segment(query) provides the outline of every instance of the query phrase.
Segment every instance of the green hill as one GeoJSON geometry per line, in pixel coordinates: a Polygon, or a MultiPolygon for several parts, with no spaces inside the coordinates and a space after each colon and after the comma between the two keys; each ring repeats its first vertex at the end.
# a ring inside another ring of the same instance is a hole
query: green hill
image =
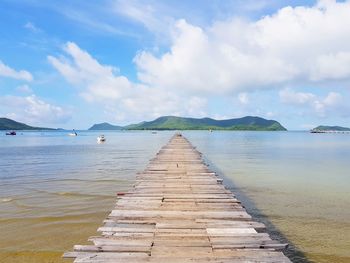
{"type": "Polygon", "coordinates": [[[7,118],[0,118],[0,130],[55,130],[50,128],[36,127],[30,126],[26,124],[18,122],[15,121],[7,118]]]}
{"type": "Polygon", "coordinates": [[[123,129],[123,127],[114,125],[104,122],[105,123],[95,124],[91,127],[90,126],[89,130],[119,130],[123,129]]]}
{"type": "Polygon", "coordinates": [[[283,131],[287,130],[278,122],[273,120],[267,120],[263,118],[249,116],[241,118],[233,119],[221,120],[217,120],[209,118],[203,118],[199,119],[195,118],[187,118],[171,116],[165,116],[149,122],[143,122],[138,124],[134,124],[123,127],[129,130],[210,130],[208,129],[217,130],[246,130],[269,131],[283,131]]]}
{"type": "Polygon", "coordinates": [[[343,127],[339,126],[331,126],[322,125],[318,126],[315,128],[311,130],[315,131],[350,131],[350,128],[343,127]]]}

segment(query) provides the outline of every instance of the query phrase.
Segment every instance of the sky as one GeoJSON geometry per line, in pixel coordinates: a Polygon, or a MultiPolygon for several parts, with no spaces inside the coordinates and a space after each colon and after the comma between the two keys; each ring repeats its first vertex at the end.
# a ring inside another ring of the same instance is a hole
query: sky
{"type": "Polygon", "coordinates": [[[118,125],[123,125],[157,118],[166,115],[189,117],[210,117],[218,119],[236,118],[251,115],[277,120],[289,130],[306,130],[321,124],[350,126],[350,1],[321,0],[317,1],[249,0],[147,0],[54,0],[50,1],[34,0],[0,0],[0,117],[7,117],[30,125],[71,129],[87,129],[95,123],[107,122],[118,125]]]}

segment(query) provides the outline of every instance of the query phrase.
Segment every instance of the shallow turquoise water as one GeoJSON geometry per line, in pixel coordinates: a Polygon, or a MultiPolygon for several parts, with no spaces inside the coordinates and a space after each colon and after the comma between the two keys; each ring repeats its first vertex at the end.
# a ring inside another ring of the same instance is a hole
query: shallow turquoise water
{"type": "Polygon", "coordinates": [[[350,262],[350,134],[313,134],[306,132],[216,132],[212,133],[184,133],[202,153],[203,152],[212,165],[226,177],[226,184],[231,184],[233,189],[243,201],[252,215],[267,224],[275,238],[291,243],[291,249],[287,252],[295,262],[303,262],[305,257],[316,262],[350,262]],[[304,255],[295,252],[300,250],[304,255]]]}
{"type": "MultiPolygon", "coordinates": [[[[107,212],[114,206],[115,192],[127,190],[131,186],[137,171],[141,171],[158,150],[172,136],[173,132],[104,132],[108,142],[97,145],[96,138],[101,132],[80,132],[78,137],[70,137],[64,132],[24,132],[15,137],[0,135],[0,230],[0,252],[32,252],[33,262],[45,262],[48,253],[52,253],[52,262],[60,262],[59,255],[63,251],[95,234],[96,226],[100,224],[107,212]]],[[[305,261],[305,257],[316,262],[348,262],[350,258],[349,249],[350,231],[350,134],[312,134],[305,132],[225,132],[190,131],[183,133],[205,156],[209,164],[224,177],[226,182],[240,197],[251,214],[259,220],[268,224],[272,235],[282,240],[287,239],[292,245],[290,253],[295,261],[305,261]],[[304,255],[294,252],[301,251],[304,255]]],[[[22,262],[16,253],[7,257],[9,262],[22,262]]]]}

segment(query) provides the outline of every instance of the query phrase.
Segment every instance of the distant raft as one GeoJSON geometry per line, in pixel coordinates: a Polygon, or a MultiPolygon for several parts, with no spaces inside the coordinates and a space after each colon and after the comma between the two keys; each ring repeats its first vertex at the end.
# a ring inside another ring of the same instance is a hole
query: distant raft
{"type": "Polygon", "coordinates": [[[105,136],[103,135],[101,135],[97,137],[97,142],[99,143],[107,141],[106,140],[105,136]]]}
{"type": "Polygon", "coordinates": [[[13,136],[16,135],[16,132],[14,131],[10,131],[12,132],[6,132],[6,136],[7,135],[13,136]]]}
{"type": "Polygon", "coordinates": [[[70,136],[77,136],[78,135],[76,131],[75,130],[74,128],[73,131],[74,132],[67,134],[70,136]]]}

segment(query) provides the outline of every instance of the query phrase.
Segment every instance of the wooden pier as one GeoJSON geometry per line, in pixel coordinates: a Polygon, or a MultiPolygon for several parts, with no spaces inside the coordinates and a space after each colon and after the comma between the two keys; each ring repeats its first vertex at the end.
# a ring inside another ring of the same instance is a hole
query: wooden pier
{"type": "Polygon", "coordinates": [[[74,245],[74,252],[68,252],[64,253],[64,258],[75,258],[74,262],[79,263],[125,262],[130,263],[143,262],[166,263],[209,262],[221,263],[236,262],[292,262],[280,251],[287,246],[273,240],[264,231],[265,225],[254,221],[234,195],[222,185],[222,179],[218,178],[214,172],[210,171],[203,161],[199,152],[180,134],[176,134],[171,139],[168,144],[163,147],[145,170],[137,176],[135,185],[131,190],[125,193],[120,193],[116,206],[98,230],[102,235],[89,238],[93,245],[74,245]]]}

